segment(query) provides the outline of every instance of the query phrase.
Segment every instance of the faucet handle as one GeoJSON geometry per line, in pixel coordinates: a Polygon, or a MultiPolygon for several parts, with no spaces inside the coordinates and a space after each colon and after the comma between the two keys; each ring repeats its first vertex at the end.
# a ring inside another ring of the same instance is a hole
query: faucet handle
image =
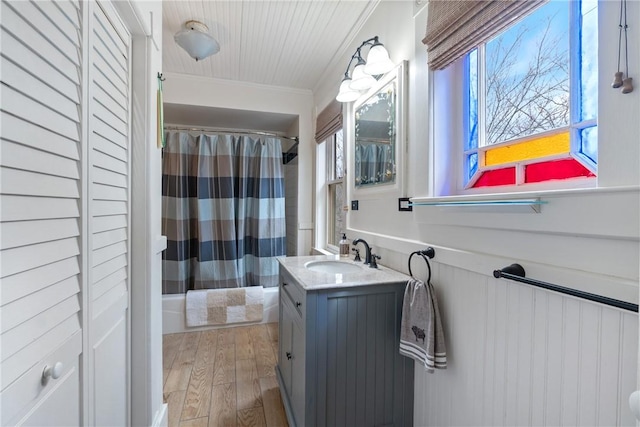
{"type": "Polygon", "coordinates": [[[355,254],[354,261],[357,262],[361,261],[360,255],[360,251],[356,248],[352,248],[352,251],[356,253],[355,254]]]}
{"type": "Polygon", "coordinates": [[[377,262],[376,260],[381,258],[380,256],[372,253],[371,256],[371,261],[369,267],[372,268],[378,268],[377,262]]]}

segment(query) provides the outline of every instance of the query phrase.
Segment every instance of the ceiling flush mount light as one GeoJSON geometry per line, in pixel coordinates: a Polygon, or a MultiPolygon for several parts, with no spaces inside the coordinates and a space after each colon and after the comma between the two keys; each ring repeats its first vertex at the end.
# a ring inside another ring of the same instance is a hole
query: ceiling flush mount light
{"type": "Polygon", "coordinates": [[[199,21],[191,20],[185,23],[185,28],[174,35],[175,42],[186,51],[193,58],[197,61],[199,61],[217,53],[220,49],[218,42],[208,33],[208,27],[199,21]]]}
{"type": "Polygon", "coordinates": [[[377,80],[374,76],[379,76],[384,74],[394,68],[394,63],[390,60],[389,55],[383,44],[379,42],[377,35],[361,43],[352,56],[344,75],[336,100],[340,102],[349,102],[354,101],[359,98],[362,93],[370,88],[375,84],[377,80]],[[367,60],[363,59],[362,54],[362,49],[366,46],[370,46],[368,54],[367,60]],[[349,72],[351,66],[357,58],[357,62],[350,77],[349,72]]]}

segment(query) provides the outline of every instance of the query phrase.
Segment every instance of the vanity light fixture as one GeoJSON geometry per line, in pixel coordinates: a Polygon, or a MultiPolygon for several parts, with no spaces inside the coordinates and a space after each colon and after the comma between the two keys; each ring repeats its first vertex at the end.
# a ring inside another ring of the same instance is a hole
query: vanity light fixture
{"type": "Polygon", "coordinates": [[[174,35],[175,42],[181,47],[193,58],[197,61],[199,61],[219,52],[220,48],[218,43],[208,32],[208,27],[199,21],[191,20],[186,22],[183,29],[174,35]]]}
{"type": "Polygon", "coordinates": [[[340,102],[349,102],[354,101],[359,98],[362,93],[373,86],[377,80],[374,76],[382,75],[394,68],[394,63],[390,60],[389,55],[383,44],[379,42],[377,35],[361,43],[352,56],[345,72],[336,100],[340,102]],[[362,49],[366,46],[370,46],[366,62],[362,56],[362,49]],[[357,61],[350,78],[349,71],[355,59],[357,61]]]}

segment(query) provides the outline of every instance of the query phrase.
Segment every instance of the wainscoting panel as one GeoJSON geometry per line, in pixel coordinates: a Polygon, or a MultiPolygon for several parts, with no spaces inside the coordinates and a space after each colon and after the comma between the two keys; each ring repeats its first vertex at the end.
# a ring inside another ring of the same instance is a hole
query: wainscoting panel
{"type": "Polygon", "coordinates": [[[443,320],[448,356],[448,369],[429,374],[416,365],[415,426],[502,425],[635,425],[635,421],[628,408],[628,395],[636,389],[639,315],[503,279],[495,279],[458,268],[432,262],[434,284],[443,320]]]}

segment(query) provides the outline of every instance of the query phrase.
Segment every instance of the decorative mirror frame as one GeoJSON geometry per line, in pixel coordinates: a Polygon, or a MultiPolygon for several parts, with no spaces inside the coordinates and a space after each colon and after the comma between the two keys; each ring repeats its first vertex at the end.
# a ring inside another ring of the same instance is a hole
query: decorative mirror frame
{"type": "Polygon", "coordinates": [[[369,196],[382,196],[392,198],[405,197],[405,170],[406,135],[407,93],[407,79],[408,65],[407,61],[402,61],[399,65],[382,77],[373,87],[354,102],[349,112],[349,117],[348,170],[348,180],[351,193],[350,199],[356,199],[369,196]],[[355,131],[355,115],[358,109],[369,99],[395,79],[397,83],[395,121],[396,127],[395,152],[395,163],[396,175],[394,183],[360,186],[355,186],[355,146],[356,142],[355,131]]]}

